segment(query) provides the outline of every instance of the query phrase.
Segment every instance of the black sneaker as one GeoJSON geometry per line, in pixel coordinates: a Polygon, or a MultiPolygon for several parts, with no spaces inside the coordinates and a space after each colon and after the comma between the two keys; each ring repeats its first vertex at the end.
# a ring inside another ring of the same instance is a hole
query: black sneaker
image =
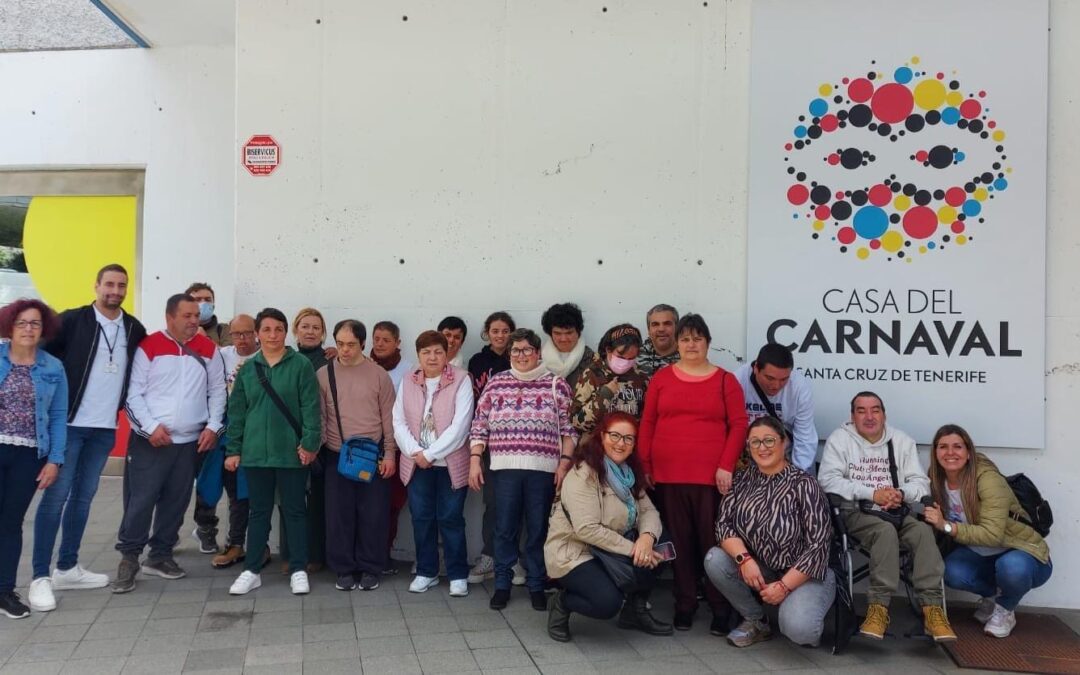
{"type": "Polygon", "coordinates": [[[13,619],[20,619],[29,617],[31,612],[29,607],[22,602],[20,596],[13,590],[8,592],[0,593],[0,612],[6,616],[13,619]]]}
{"type": "Polygon", "coordinates": [[[730,617],[726,614],[722,615],[714,614],[710,623],[710,634],[721,637],[728,635],[730,631],[730,617]]]}
{"type": "Polygon", "coordinates": [[[135,589],[135,578],[140,569],[140,566],[137,558],[124,557],[119,564],[117,572],[110,586],[111,591],[116,594],[126,593],[135,589]]]}
{"type": "Polygon", "coordinates": [[[489,603],[489,607],[494,610],[501,610],[507,607],[510,596],[510,591],[505,589],[498,589],[494,591],[489,603]]]}
{"type": "Polygon", "coordinates": [[[216,539],[217,530],[213,529],[205,529],[197,526],[192,533],[192,537],[198,542],[200,554],[218,554],[220,551],[216,539]]]}
{"type": "Polygon", "coordinates": [[[345,591],[351,591],[357,588],[357,584],[352,574],[343,574],[338,576],[335,586],[338,590],[345,591]]]}
{"type": "Polygon", "coordinates": [[[166,579],[173,580],[183,578],[187,574],[172,558],[156,561],[147,561],[142,564],[141,569],[145,574],[155,575],[166,579]]]}
{"type": "Polygon", "coordinates": [[[683,631],[687,631],[692,628],[693,620],[693,612],[676,612],[673,621],[673,625],[676,630],[683,631]]]}
{"type": "Polygon", "coordinates": [[[532,608],[538,611],[547,611],[547,597],[544,591],[530,591],[530,597],[532,608]]]}
{"type": "Polygon", "coordinates": [[[365,591],[371,591],[376,589],[380,586],[379,576],[367,572],[365,572],[360,575],[359,588],[365,591]]]}

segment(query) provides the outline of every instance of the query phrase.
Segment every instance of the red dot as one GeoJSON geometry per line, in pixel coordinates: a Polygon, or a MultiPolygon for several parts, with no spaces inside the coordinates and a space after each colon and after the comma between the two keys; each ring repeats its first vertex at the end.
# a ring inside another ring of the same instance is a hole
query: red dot
{"type": "Polygon", "coordinates": [[[840,158],[838,154],[834,153],[828,156],[827,160],[829,164],[834,166],[839,164],[840,158]]]}
{"type": "Polygon", "coordinates": [[[878,250],[880,248],[881,244],[880,240],[876,239],[874,239],[869,242],[869,247],[874,250],[878,250]]]}
{"type": "Polygon", "coordinates": [[[858,103],[862,103],[868,101],[874,93],[873,84],[867,79],[863,78],[859,78],[852,81],[848,87],[848,95],[851,100],[858,103]]]}
{"type": "Polygon", "coordinates": [[[837,129],[839,121],[835,115],[831,114],[828,114],[820,119],[819,126],[826,132],[831,132],[837,129]]]}
{"type": "Polygon", "coordinates": [[[985,91],[981,90],[978,93],[978,97],[983,98],[985,97],[986,93],[985,91]]]}
{"type": "Polygon", "coordinates": [[[820,205],[815,209],[814,213],[816,218],[823,221],[829,219],[831,215],[831,209],[826,205],[820,205]]]}
{"type": "Polygon", "coordinates": [[[980,115],[982,108],[981,104],[977,101],[973,99],[966,99],[959,107],[960,114],[967,119],[972,119],[976,118],[980,115]]]}
{"type": "Polygon", "coordinates": [[[915,153],[915,159],[920,162],[926,162],[928,158],[928,153],[924,150],[920,150],[915,153]]]}
{"type": "Polygon", "coordinates": [[[845,196],[845,195],[842,191],[838,191],[835,195],[836,200],[843,200],[845,196]]]}
{"type": "Polygon", "coordinates": [[[785,150],[789,151],[793,149],[793,145],[790,143],[786,143],[784,146],[785,150]]]}
{"type": "Polygon", "coordinates": [[[987,124],[988,128],[992,129],[996,128],[996,121],[992,120],[990,120],[987,124]]]}
{"type": "Polygon", "coordinates": [[[944,77],[944,73],[940,72],[939,71],[936,75],[936,78],[940,80],[942,80],[944,77]]]}
{"type": "Polygon", "coordinates": [[[966,200],[966,193],[961,187],[952,187],[947,190],[945,194],[945,200],[948,205],[955,207],[961,207],[966,200]]]}
{"type": "Polygon", "coordinates": [[[842,83],[843,84],[847,85],[850,81],[851,80],[847,77],[845,77],[841,79],[842,83]]]}
{"type": "Polygon", "coordinates": [[[917,206],[908,210],[903,217],[903,229],[910,236],[915,239],[925,239],[933,235],[936,230],[938,222],[936,213],[928,207],[924,206],[917,206]]]}
{"type": "Polygon", "coordinates": [[[847,245],[852,244],[856,238],[856,234],[854,229],[850,227],[843,227],[837,231],[837,240],[841,243],[847,245]]]}
{"type": "Polygon", "coordinates": [[[806,202],[809,198],[809,191],[803,184],[795,184],[790,187],[787,192],[787,197],[789,202],[794,205],[800,205],[806,202]]]}
{"type": "Polygon", "coordinates": [[[892,200],[892,193],[889,187],[881,183],[870,188],[868,197],[871,204],[875,206],[885,206],[892,200]]]}
{"type": "Polygon", "coordinates": [[[892,124],[904,121],[912,112],[914,105],[913,94],[906,86],[896,83],[890,83],[882,86],[874,93],[871,105],[874,115],[881,121],[892,124]]]}
{"type": "Polygon", "coordinates": [[[951,229],[953,233],[958,234],[962,233],[965,228],[964,222],[957,220],[959,221],[954,221],[951,225],[951,229]]]}

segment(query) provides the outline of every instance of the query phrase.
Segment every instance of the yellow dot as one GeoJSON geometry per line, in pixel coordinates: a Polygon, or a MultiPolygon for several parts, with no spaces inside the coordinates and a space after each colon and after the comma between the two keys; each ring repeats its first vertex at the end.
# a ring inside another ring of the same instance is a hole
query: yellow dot
{"type": "Polygon", "coordinates": [[[923,245],[919,247],[919,252],[920,254],[924,254],[928,251],[927,247],[923,245]]]}
{"type": "Polygon", "coordinates": [[[996,130],[992,135],[992,139],[999,142],[1004,140],[1006,136],[1005,132],[1001,130],[996,130]]]}
{"type": "Polygon", "coordinates": [[[911,262],[912,264],[913,260],[914,259],[910,258],[911,257],[905,259],[905,262],[910,264],[911,262]]]}
{"type": "Polygon", "coordinates": [[[964,245],[967,241],[967,237],[964,235],[958,235],[955,239],[956,244],[960,245],[964,245]]]}
{"type": "Polygon", "coordinates": [[[941,81],[934,79],[926,79],[917,84],[914,90],[914,100],[917,105],[925,110],[931,110],[939,108],[945,100],[946,96],[946,89],[944,85],[941,81]]]}
{"type": "Polygon", "coordinates": [[[1012,172],[1012,167],[1007,167],[1005,171],[1007,174],[1011,174],[1012,172]]]}
{"type": "Polygon", "coordinates": [[[905,211],[910,207],[911,201],[909,197],[900,193],[893,201],[893,205],[895,210],[900,211],[905,211]]]}
{"type": "Polygon", "coordinates": [[[815,220],[812,225],[812,226],[815,231],[819,231],[823,230],[824,226],[824,222],[819,220],[815,220]]]}
{"type": "Polygon", "coordinates": [[[826,96],[833,92],[833,87],[830,83],[825,83],[820,85],[818,91],[821,96],[826,96]]]}
{"type": "Polygon", "coordinates": [[[897,231],[891,230],[885,233],[880,239],[882,248],[889,252],[894,253],[900,250],[903,245],[903,237],[897,231]]]}
{"type": "Polygon", "coordinates": [[[982,202],[986,200],[988,196],[988,191],[984,188],[980,187],[975,190],[973,194],[974,199],[980,202],[982,202]]]}
{"type": "Polygon", "coordinates": [[[963,94],[958,91],[950,91],[946,96],[946,101],[950,106],[957,107],[963,102],[964,98],[963,94]]]}
{"type": "Polygon", "coordinates": [[[956,220],[957,216],[957,212],[955,208],[951,206],[942,206],[937,213],[939,222],[943,224],[950,224],[956,220]]]}
{"type": "Polygon", "coordinates": [[[870,254],[869,249],[865,247],[861,247],[857,249],[856,254],[859,259],[864,260],[868,258],[870,254]]]}
{"type": "Polygon", "coordinates": [[[916,64],[916,65],[920,63],[920,57],[916,56],[914,56],[910,59],[912,64],[916,64]]]}

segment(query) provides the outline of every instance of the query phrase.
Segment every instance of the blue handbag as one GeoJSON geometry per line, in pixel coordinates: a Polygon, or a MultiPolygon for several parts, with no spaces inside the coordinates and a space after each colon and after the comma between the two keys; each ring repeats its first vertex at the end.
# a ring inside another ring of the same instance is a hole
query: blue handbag
{"type": "Polygon", "coordinates": [[[348,479],[358,482],[370,483],[378,473],[378,466],[382,453],[381,443],[377,442],[370,438],[362,436],[353,436],[346,439],[342,428],[334,368],[334,363],[332,359],[328,364],[328,378],[335,410],[337,425],[342,443],[339,453],[337,470],[339,474],[348,479]]]}

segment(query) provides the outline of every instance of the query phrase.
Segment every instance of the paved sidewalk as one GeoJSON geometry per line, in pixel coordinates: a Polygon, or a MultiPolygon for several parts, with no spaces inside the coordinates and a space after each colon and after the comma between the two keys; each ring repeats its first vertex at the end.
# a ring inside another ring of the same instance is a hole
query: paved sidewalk
{"type": "MultiPolygon", "coordinates": [[[[795,673],[933,673],[957,670],[944,652],[926,642],[899,638],[876,643],[854,640],[847,654],[832,657],[827,648],[796,648],[781,638],[740,651],[707,633],[708,613],[702,610],[692,631],[665,638],[618,630],[613,623],[572,618],[573,641],[567,645],[554,642],[546,636],[546,613],[532,610],[525,591],[516,588],[509,607],[500,613],[487,608],[490,586],[472,586],[469,598],[448,598],[446,582],[424,594],[409,594],[407,567],[372,592],[334,590],[331,573],[313,575],[311,595],[291,596],[286,577],[279,574],[277,560],[263,572],[263,587],[246,596],[230,597],[227,590],[240,569],[214,570],[194,546],[188,518],[176,558],[189,575],[175,582],[139,575],[135,592],[115,596],[107,590],[57,592],[59,609],[18,621],[0,619],[0,675],[19,673],[149,673],[155,675],[194,671],[229,673],[438,673],[461,672],[546,673],[620,672],[664,673],[789,671],[795,673]]],[[[113,548],[120,512],[120,478],[103,478],[83,546],[83,566],[113,575],[119,559],[113,548]]],[[[32,525],[28,524],[19,578],[23,597],[29,580],[32,525]]],[[[658,616],[671,617],[668,589],[660,589],[654,599],[658,616]]],[[[897,602],[893,629],[904,630],[903,604],[897,602]]],[[[968,620],[969,610],[956,610],[953,621],[968,620]]]]}

